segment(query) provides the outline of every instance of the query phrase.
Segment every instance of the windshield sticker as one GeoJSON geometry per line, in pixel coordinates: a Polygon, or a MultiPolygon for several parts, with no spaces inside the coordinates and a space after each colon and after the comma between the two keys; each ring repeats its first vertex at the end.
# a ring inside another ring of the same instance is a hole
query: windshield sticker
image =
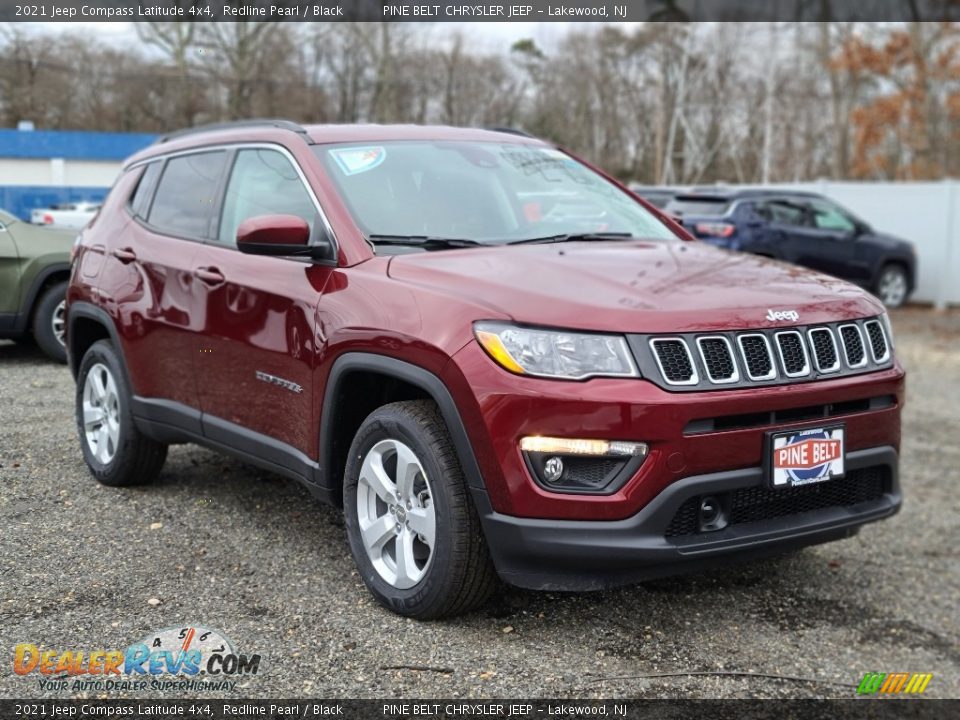
{"type": "Polygon", "coordinates": [[[369,147],[338,149],[331,150],[330,153],[344,174],[350,176],[371,170],[382,164],[386,156],[385,147],[369,147]]]}

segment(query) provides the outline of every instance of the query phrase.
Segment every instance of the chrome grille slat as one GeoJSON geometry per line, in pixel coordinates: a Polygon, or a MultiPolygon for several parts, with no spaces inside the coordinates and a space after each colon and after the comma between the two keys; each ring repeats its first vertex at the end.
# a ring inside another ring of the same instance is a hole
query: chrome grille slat
{"type": "Polygon", "coordinates": [[[853,368],[859,368],[867,365],[867,355],[862,333],[858,325],[852,323],[839,326],[839,332],[844,354],[844,359],[848,367],[853,368]]]}
{"type": "Polygon", "coordinates": [[[777,371],[769,341],[763,333],[742,333],[736,337],[747,376],[752,381],[770,380],[777,377],[777,371]]]}
{"type": "Polygon", "coordinates": [[[790,378],[802,377],[809,375],[811,369],[807,349],[801,333],[797,330],[777,331],[775,337],[779,358],[785,375],[790,378]]]}
{"type": "Polygon", "coordinates": [[[890,354],[888,341],[882,325],[879,320],[870,320],[863,324],[868,337],[872,356],[875,363],[882,363],[889,359],[890,354]]]}
{"type": "Polygon", "coordinates": [[[704,336],[697,338],[697,344],[707,377],[713,384],[727,384],[739,382],[739,373],[730,342],[725,336],[704,336]]]}
{"type": "Polygon", "coordinates": [[[691,352],[684,338],[675,337],[671,338],[655,338],[649,342],[662,376],[669,385],[694,385],[698,383],[699,379],[691,352]]]}
{"type": "Polygon", "coordinates": [[[816,327],[807,331],[813,358],[817,370],[821,373],[832,373],[840,370],[840,360],[835,338],[828,327],[816,327]]]}

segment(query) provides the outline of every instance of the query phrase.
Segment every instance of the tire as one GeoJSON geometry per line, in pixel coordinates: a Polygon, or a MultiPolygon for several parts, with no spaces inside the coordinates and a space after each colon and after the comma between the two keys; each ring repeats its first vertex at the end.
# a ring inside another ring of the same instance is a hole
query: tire
{"type": "Polygon", "coordinates": [[[888,264],[882,268],[878,276],[874,289],[876,296],[883,302],[886,307],[893,308],[901,307],[907,300],[909,293],[909,283],[906,270],[901,264],[888,264]]]}
{"type": "Polygon", "coordinates": [[[76,415],[79,438],[85,460],[91,473],[100,483],[110,486],[128,486],[151,483],[158,476],[166,459],[167,445],[155,441],[141,434],[134,425],[131,407],[132,396],[120,361],[112,345],[108,341],[102,340],[93,344],[82,358],[78,371],[76,397],[76,415]],[[85,413],[89,422],[85,424],[85,413]]]}
{"type": "Polygon", "coordinates": [[[484,604],[496,586],[497,580],[476,513],[447,429],[434,402],[421,400],[395,403],[378,408],[365,419],[352,442],[344,476],[344,515],[351,551],[365,585],[379,602],[397,614],[422,620],[434,619],[466,613],[484,604]],[[409,482],[397,484],[397,468],[409,468],[409,482]],[[387,483],[371,482],[378,464],[380,470],[386,470],[387,483]],[[410,562],[397,562],[402,545],[410,562]],[[428,543],[432,515],[433,544],[428,543]],[[367,542],[361,528],[367,528],[367,542]]]}
{"type": "Polygon", "coordinates": [[[32,318],[32,334],[37,344],[48,357],[60,363],[66,363],[67,357],[64,339],[66,282],[60,282],[45,290],[35,306],[32,318]]]}

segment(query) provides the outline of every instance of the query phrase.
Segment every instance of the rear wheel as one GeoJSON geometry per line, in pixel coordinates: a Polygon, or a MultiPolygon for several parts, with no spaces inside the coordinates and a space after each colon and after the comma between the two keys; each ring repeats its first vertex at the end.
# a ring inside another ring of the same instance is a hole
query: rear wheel
{"type": "Polygon", "coordinates": [[[894,308],[902,307],[908,297],[909,285],[906,270],[900,265],[893,264],[886,266],[882,269],[877,281],[875,290],[877,296],[887,307],[894,308]]]}
{"type": "Polygon", "coordinates": [[[82,359],[78,372],[76,396],[76,419],[83,454],[91,473],[102,484],[114,486],[124,486],[150,483],[157,477],[165,461],[168,447],[141,434],[134,425],[131,407],[132,395],[128,387],[118,358],[111,344],[106,341],[98,341],[91,346],[82,359]]]}
{"type": "Polygon", "coordinates": [[[454,448],[444,423],[434,403],[427,401],[398,402],[377,409],[361,424],[352,444],[344,478],[344,513],[351,551],[365,585],[382,604],[400,614],[421,619],[432,619],[468,612],[485,602],[495,586],[496,577],[454,448]]]}
{"type": "Polygon", "coordinates": [[[40,298],[35,307],[32,320],[32,334],[38,345],[46,355],[58,362],[66,363],[65,328],[65,299],[67,282],[60,282],[47,289],[40,298]]]}

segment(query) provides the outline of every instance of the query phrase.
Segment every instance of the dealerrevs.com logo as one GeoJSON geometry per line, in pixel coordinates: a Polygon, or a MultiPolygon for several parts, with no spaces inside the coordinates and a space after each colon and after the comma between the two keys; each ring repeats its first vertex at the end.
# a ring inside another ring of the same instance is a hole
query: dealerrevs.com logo
{"type": "Polygon", "coordinates": [[[15,647],[13,669],[19,676],[37,676],[40,690],[95,691],[181,690],[192,691],[217,690],[233,691],[239,676],[258,674],[261,655],[238,653],[233,644],[221,631],[194,625],[180,628],[168,628],[150,635],[124,649],[45,649],[30,643],[21,643],[15,647]]]}

